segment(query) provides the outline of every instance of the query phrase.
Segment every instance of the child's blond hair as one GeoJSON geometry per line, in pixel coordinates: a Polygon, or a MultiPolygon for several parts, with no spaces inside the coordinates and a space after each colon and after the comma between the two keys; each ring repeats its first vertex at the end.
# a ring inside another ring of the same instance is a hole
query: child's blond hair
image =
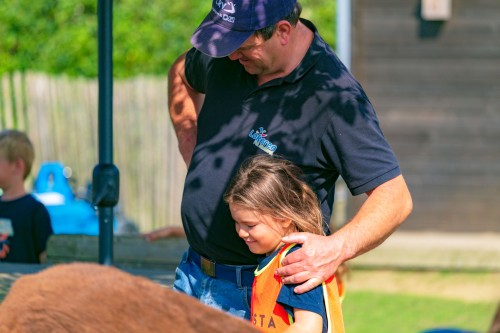
{"type": "Polygon", "coordinates": [[[280,219],[290,219],[298,232],[307,232],[324,235],[324,225],[322,215],[317,197],[310,187],[301,179],[302,175],[301,169],[289,161],[284,159],[267,155],[257,155],[248,159],[242,166],[230,184],[224,196],[225,203],[236,204],[271,216],[280,219]]]}
{"type": "Polygon", "coordinates": [[[30,174],[34,158],[34,149],[32,144],[30,140],[26,134],[20,131],[10,129],[12,130],[4,130],[0,132],[0,157],[6,158],[10,163],[14,162],[20,159],[24,162],[25,168],[23,176],[23,179],[26,179],[29,174],[30,174]]]}

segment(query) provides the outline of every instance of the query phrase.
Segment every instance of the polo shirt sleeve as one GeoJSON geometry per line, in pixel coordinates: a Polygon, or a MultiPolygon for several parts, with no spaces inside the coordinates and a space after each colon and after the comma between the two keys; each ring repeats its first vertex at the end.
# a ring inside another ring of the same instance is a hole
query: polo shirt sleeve
{"type": "Polygon", "coordinates": [[[341,95],[340,100],[336,101],[330,125],[322,139],[322,152],[329,152],[327,158],[339,172],[352,194],[357,195],[371,190],[389,180],[393,179],[401,173],[397,159],[381,130],[377,117],[371,103],[362,90],[347,91],[341,95]]]}
{"type": "Polygon", "coordinates": [[[185,68],[185,75],[188,82],[191,87],[202,94],[206,92],[209,65],[212,58],[198,51],[194,48],[191,48],[186,55],[185,68]]]}

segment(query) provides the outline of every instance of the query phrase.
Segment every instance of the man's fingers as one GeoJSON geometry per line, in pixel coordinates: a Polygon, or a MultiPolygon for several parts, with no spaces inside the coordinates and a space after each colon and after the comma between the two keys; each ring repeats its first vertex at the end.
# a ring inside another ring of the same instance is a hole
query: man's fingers
{"type": "Polygon", "coordinates": [[[304,283],[294,288],[294,292],[298,294],[301,294],[309,291],[320,285],[322,283],[321,279],[314,277],[304,283]]]}
{"type": "Polygon", "coordinates": [[[307,292],[313,289],[321,284],[323,280],[318,277],[311,277],[311,272],[300,272],[291,276],[284,277],[282,281],[286,284],[299,284],[294,289],[294,293],[301,294],[307,292]]]}
{"type": "MultiPolygon", "coordinates": [[[[302,248],[297,250],[287,255],[282,261],[282,265],[285,266],[289,266],[307,259],[302,248]]],[[[295,266],[300,269],[299,270],[299,271],[304,270],[304,268],[301,264],[301,266],[295,266]]],[[[290,274],[278,274],[281,275],[290,275],[296,273],[294,272],[290,274]]]]}
{"type": "Polygon", "coordinates": [[[304,267],[299,263],[291,263],[276,270],[275,274],[279,276],[286,277],[301,273],[304,271],[304,267]]]}
{"type": "Polygon", "coordinates": [[[301,248],[287,255],[282,261],[283,267],[277,269],[275,273],[282,277],[283,283],[290,284],[297,284],[294,289],[295,292],[300,294],[311,290],[319,285],[335,272],[334,271],[331,258],[326,254],[330,253],[330,239],[324,236],[315,235],[308,233],[293,233],[282,238],[282,241],[286,243],[296,243],[303,244],[301,248]]]}
{"type": "Polygon", "coordinates": [[[288,235],[287,235],[284,237],[282,239],[283,242],[289,244],[294,243],[303,244],[305,243],[307,239],[308,233],[292,233],[288,235]]]}
{"type": "Polygon", "coordinates": [[[288,284],[299,284],[307,281],[312,278],[312,274],[306,271],[302,271],[295,274],[288,276],[283,277],[282,279],[283,283],[288,284]]]}

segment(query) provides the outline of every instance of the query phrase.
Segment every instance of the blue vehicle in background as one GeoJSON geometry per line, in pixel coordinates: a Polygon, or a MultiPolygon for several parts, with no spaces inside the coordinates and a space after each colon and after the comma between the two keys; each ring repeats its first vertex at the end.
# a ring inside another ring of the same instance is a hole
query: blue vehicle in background
{"type": "MultiPolygon", "coordinates": [[[[69,169],[59,162],[44,162],[40,167],[38,175],[35,181],[32,193],[37,199],[45,205],[50,215],[54,234],[80,234],[97,236],[99,233],[99,223],[97,211],[91,206],[89,189],[84,199],[76,197],[70,184],[69,180],[70,174],[69,169]]],[[[125,219],[121,216],[117,216],[114,221],[114,234],[137,233],[138,230],[134,223],[125,219]]]]}

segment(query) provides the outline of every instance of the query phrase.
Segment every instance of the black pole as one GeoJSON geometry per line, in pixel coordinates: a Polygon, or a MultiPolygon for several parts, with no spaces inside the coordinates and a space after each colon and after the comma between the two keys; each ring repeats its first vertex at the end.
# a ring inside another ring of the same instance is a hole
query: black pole
{"type": "Polygon", "coordinates": [[[113,89],[112,44],[112,0],[98,0],[98,83],[99,87],[98,102],[98,130],[99,152],[99,163],[95,167],[93,171],[92,199],[94,207],[97,207],[99,216],[99,263],[106,265],[113,265],[113,234],[114,206],[118,203],[119,189],[119,171],[113,163],[113,123],[112,119],[113,89]]]}
{"type": "Polygon", "coordinates": [[[99,94],[98,98],[99,116],[99,163],[113,163],[113,147],[112,124],[113,83],[112,42],[112,0],[98,0],[98,62],[99,94]]]}

